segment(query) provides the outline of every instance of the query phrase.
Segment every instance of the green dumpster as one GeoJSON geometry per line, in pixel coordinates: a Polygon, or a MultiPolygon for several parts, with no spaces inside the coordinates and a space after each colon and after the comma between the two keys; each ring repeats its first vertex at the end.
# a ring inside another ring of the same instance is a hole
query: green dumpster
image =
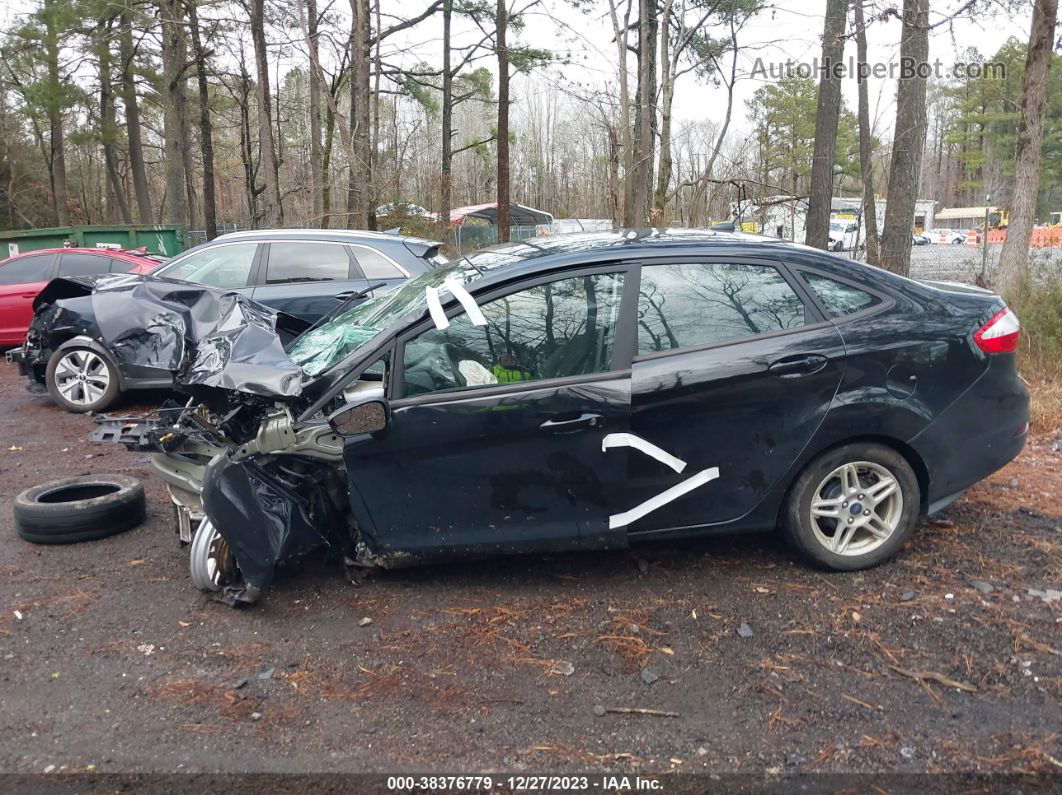
{"type": "Polygon", "coordinates": [[[111,248],[134,249],[146,246],[148,252],[170,257],[184,250],[184,235],[181,227],[172,225],[120,225],[104,226],[79,226],[44,228],[28,230],[0,231],[0,259],[17,254],[40,249],[69,247],[90,248],[111,248]]]}

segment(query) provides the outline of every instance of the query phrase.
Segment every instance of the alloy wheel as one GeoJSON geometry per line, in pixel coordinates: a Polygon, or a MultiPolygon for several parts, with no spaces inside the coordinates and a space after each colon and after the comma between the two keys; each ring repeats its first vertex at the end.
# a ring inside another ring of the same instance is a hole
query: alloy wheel
{"type": "Polygon", "coordinates": [[[209,519],[203,519],[196,531],[191,545],[189,563],[191,577],[195,586],[204,591],[218,591],[226,586],[234,583],[238,578],[238,570],[229,544],[212,524],[209,519]]]}
{"type": "Polygon", "coordinates": [[[829,551],[837,555],[854,556],[868,554],[883,544],[898,530],[903,512],[903,496],[899,481],[889,470],[879,464],[865,461],[843,463],[828,474],[815,490],[810,507],[811,528],[816,541],[829,551]]]}
{"type": "Polygon", "coordinates": [[[63,356],[59,361],[54,372],[55,387],[62,396],[73,405],[88,406],[96,403],[103,398],[111,384],[111,374],[108,366],[104,359],[93,351],[82,349],[75,349],[63,356]]]}

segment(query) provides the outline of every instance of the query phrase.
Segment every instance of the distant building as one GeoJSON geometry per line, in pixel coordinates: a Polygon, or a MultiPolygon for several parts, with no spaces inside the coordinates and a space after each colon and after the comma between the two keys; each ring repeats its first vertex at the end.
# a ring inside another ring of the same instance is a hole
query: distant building
{"type": "Polygon", "coordinates": [[[984,226],[986,211],[989,215],[989,227],[997,226],[1000,218],[1000,208],[992,206],[988,207],[982,206],[980,207],[969,207],[947,208],[942,210],[936,214],[936,220],[939,228],[956,229],[966,229],[984,226]]]}
{"type": "MultiPolygon", "coordinates": [[[[804,242],[806,234],[807,199],[781,195],[777,195],[731,203],[732,220],[744,230],[796,242],[804,242]]],[[[859,220],[859,238],[865,240],[865,227],[862,217],[862,202],[860,198],[834,198],[831,203],[831,220],[859,220]]],[[[915,231],[933,228],[939,216],[935,211],[936,201],[929,199],[917,199],[911,227],[915,231]]],[[[884,223],[886,200],[880,199],[875,202],[875,213],[879,235],[884,223]]]]}

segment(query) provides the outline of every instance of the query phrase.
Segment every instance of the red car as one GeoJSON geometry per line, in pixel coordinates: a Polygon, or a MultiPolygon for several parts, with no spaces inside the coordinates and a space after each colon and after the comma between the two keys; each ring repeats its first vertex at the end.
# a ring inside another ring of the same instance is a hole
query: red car
{"type": "Polygon", "coordinates": [[[145,249],[117,250],[94,248],[60,248],[35,250],[16,255],[0,261],[0,346],[5,347],[22,344],[27,329],[33,317],[32,301],[51,279],[57,276],[79,276],[106,273],[147,273],[159,265],[164,259],[147,253],[145,249]]]}

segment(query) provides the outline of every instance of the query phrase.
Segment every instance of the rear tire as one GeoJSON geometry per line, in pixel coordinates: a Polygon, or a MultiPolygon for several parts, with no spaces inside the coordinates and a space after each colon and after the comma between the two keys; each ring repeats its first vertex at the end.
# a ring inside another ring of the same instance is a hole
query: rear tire
{"type": "Polygon", "coordinates": [[[782,516],[782,526],[789,540],[805,558],[817,566],[836,571],[852,571],[877,566],[893,555],[911,534],[919,519],[921,498],[917,477],[905,458],[893,449],[879,444],[853,443],[827,452],[806,467],[791,488],[782,516]]]}
{"type": "Polygon", "coordinates": [[[119,395],[120,389],[118,371],[109,358],[85,346],[70,346],[57,350],[51,357],[47,365],[45,381],[48,391],[54,402],[66,411],[78,413],[101,411],[110,406],[119,395]]]}

